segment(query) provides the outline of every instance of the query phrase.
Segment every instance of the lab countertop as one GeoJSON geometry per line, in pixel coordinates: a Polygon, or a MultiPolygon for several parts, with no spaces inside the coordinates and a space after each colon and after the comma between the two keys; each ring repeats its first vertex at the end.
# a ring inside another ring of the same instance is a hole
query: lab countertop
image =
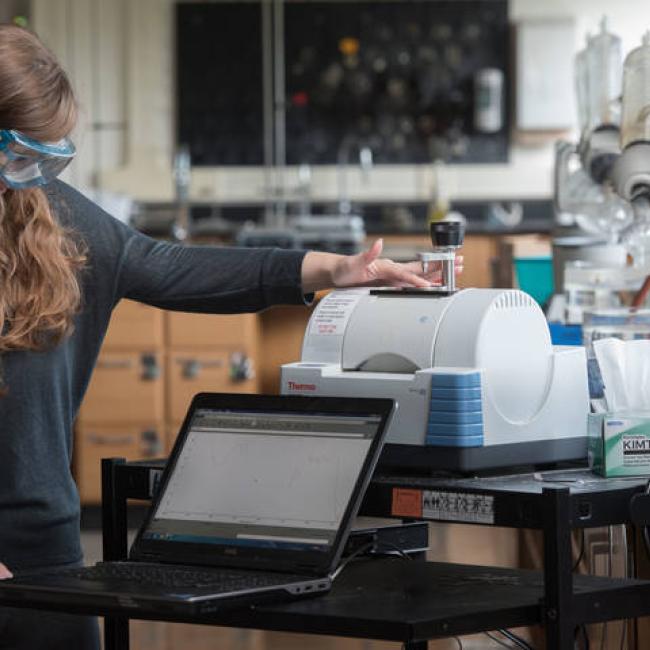
{"type": "MultiPolygon", "coordinates": [[[[498,236],[541,233],[548,234],[554,229],[554,218],[551,200],[521,200],[514,203],[520,204],[523,210],[523,218],[516,226],[508,226],[491,217],[491,207],[495,202],[487,201],[457,202],[451,205],[452,210],[461,213],[467,220],[467,233],[473,235],[498,236]]],[[[365,203],[359,206],[358,212],[364,219],[366,231],[370,235],[415,235],[426,234],[428,230],[428,204],[420,202],[395,204],[365,203]]],[[[232,239],[245,223],[263,223],[264,207],[258,204],[242,205],[226,205],[194,203],[190,207],[192,220],[195,224],[198,235],[204,238],[213,236],[222,239],[232,239]]],[[[177,210],[175,203],[150,203],[141,205],[134,224],[146,233],[165,237],[169,232],[177,210]]],[[[310,207],[314,215],[333,213],[330,205],[315,204],[310,207]]],[[[511,209],[513,202],[509,201],[503,206],[511,209]]]]}
{"type": "MultiPolygon", "coordinates": [[[[473,235],[499,236],[533,234],[550,234],[555,226],[553,219],[524,219],[521,223],[513,227],[509,227],[482,220],[467,220],[466,234],[473,235]]],[[[425,222],[413,227],[406,229],[388,229],[380,224],[376,224],[366,221],[366,230],[369,235],[412,235],[427,234],[427,226],[425,222]]]]}

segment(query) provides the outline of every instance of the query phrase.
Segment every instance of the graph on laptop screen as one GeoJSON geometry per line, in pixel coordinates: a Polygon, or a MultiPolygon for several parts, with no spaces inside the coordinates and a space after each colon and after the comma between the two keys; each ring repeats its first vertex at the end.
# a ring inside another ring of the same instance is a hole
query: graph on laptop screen
{"type": "Polygon", "coordinates": [[[328,551],[335,537],[381,419],[379,415],[369,414],[337,415],[312,413],[240,412],[200,409],[195,413],[176,463],[146,533],[145,538],[184,542],[328,551]]]}

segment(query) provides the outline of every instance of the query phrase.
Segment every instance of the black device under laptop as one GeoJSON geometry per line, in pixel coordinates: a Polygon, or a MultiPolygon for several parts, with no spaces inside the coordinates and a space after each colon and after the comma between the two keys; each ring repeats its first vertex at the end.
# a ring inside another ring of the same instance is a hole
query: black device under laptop
{"type": "Polygon", "coordinates": [[[394,403],[384,399],[370,399],[201,393],[194,398],[162,476],[160,486],[147,517],[132,546],[128,561],[99,563],[95,566],[20,576],[0,582],[0,600],[39,602],[97,610],[133,608],[143,614],[165,612],[193,616],[220,611],[223,607],[295,598],[327,591],[371,475],[377,461],[394,403]]]}

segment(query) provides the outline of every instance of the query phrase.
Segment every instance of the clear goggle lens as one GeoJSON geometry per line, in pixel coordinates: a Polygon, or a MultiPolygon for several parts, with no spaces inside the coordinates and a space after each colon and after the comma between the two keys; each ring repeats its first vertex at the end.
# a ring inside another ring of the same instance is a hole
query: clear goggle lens
{"type": "Polygon", "coordinates": [[[42,143],[30,140],[18,132],[9,132],[9,142],[6,138],[0,151],[0,179],[10,187],[21,188],[46,184],[59,175],[74,158],[75,148],[67,138],[55,143],[42,143]]]}

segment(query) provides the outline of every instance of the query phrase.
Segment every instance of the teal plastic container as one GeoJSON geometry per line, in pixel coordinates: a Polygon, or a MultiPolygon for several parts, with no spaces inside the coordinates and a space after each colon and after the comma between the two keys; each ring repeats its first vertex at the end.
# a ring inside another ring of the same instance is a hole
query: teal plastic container
{"type": "Polygon", "coordinates": [[[543,307],[553,294],[554,290],[552,259],[550,256],[540,256],[538,257],[523,257],[514,259],[515,274],[518,286],[523,291],[529,294],[543,307]]]}

